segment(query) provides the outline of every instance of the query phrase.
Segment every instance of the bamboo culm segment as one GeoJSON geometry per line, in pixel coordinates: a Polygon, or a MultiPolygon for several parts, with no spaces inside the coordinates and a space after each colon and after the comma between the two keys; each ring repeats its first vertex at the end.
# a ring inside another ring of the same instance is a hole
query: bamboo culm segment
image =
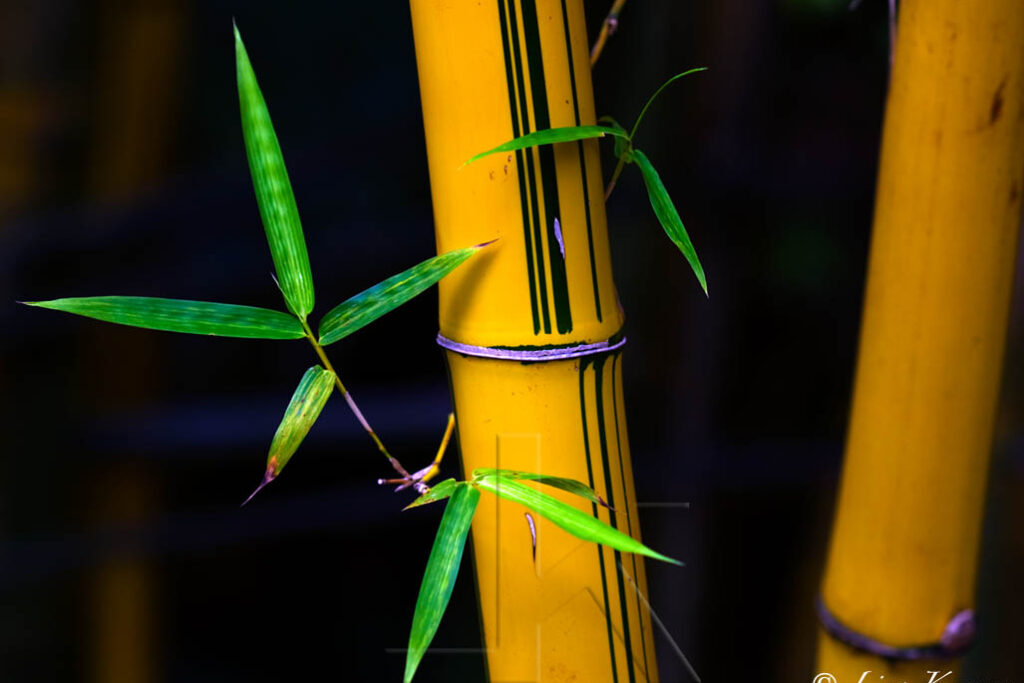
{"type": "MultiPolygon", "coordinates": [[[[440,282],[440,330],[443,337],[467,348],[542,349],[603,343],[620,335],[623,319],[614,284],[606,224],[598,140],[588,139],[492,154],[464,166],[467,159],[502,142],[543,129],[597,125],[588,66],[589,48],[581,0],[486,0],[481,3],[411,3],[438,248],[440,252],[500,236],[498,245],[440,282]]],[[[579,681],[598,683],[658,680],[653,634],[641,594],[647,591],[643,557],[577,539],[521,505],[495,496],[484,496],[473,521],[473,551],[490,681],[579,681]],[[636,581],[638,594],[618,569],[619,559],[636,581]],[[533,552],[530,520],[535,526],[536,556],[533,552]]],[[[613,526],[639,543],[640,537],[622,403],[618,352],[534,364],[446,352],[464,472],[487,468],[539,473],[583,482],[618,512],[553,487],[554,497],[613,526]]]]}
{"type": "MultiPolygon", "coordinates": [[[[597,125],[586,54],[577,48],[587,41],[579,0],[534,3],[515,0],[488,0],[479,5],[440,8],[421,3],[411,3],[439,252],[500,237],[495,249],[439,283],[441,333],[449,339],[476,346],[541,346],[604,342],[619,332],[623,321],[614,286],[602,195],[604,191],[597,140],[579,140],[555,146],[495,153],[465,166],[467,159],[512,138],[551,128],[597,125]]],[[[609,127],[608,135],[622,134],[609,127]]]]}
{"type": "MultiPolygon", "coordinates": [[[[540,681],[558,681],[551,668],[576,674],[579,680],[602,682],[637,680],[657,680],[653,631],[644,602],[647,588],[643,557],[579,540],[534,511],[536,530],[536,558],[532,557],[529,529],[523,505],[495,496],[483,497],[474,522],[474,556],[491,681],[535,680],[540,666],[540,681]],[[637,592],[619,569],[620,561],[637,584],[637,592]]],[[[526,364],[447,353],[464,469],[468,474],[478,467],[533,472],[580,481],[615,508],[615,512],[574,493],[551,488],[550,493],[564,503],[591,514],[639,542],[638,512],[634,493],[621,386],[621,356],[615,352],[580,359],[526,364]]]]}
{"type": "MultiPolygon", "coordinates": [[[[881,643],[899,648],[938,642],[951,618],[973,605],[981,520],[1014,268],[1024,168],[1024,4],[1016,0],[906,0],[900,4],[898,39],[886,113],[859,354],[844,467],[822,595],[828,610],[844,625],[881,643]]],[[[822,633],[817,668],[844,680],[856,680],[866,669],[895,680],[921,674],[924,664],[892,663],[854,651],[822,633]]]]}

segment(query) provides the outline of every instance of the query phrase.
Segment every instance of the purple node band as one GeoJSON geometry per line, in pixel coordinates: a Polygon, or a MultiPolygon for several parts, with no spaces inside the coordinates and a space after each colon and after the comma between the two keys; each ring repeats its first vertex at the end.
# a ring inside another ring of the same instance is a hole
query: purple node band
{"type": "Polygon", "coordinates": [[[538,362],[568,359],[612,351],[622,347],[626,342],[626,337],[587,344],[569,345],[538,349],[527,349],[503,348],[476,346],[457,342],[447,338],[439,333],[437,337],[437,342],[440,346],[458,353],[478,357],[527,362],[538,362]]]}
{"type": "Polygon", "coordinates": [[[965,609],[954,615],[945,628],[941,638],[938,642],[905,647],[897,647],[885,644],[849,627],[838,620],[825,605],[823,599],[819,598],[817,602],[817,612],[819,620],[826,632],[836,639],[852,647],[887,660],[914,660],[955,658],[963,655],[973,643],[976,629],[976,622],[973,610],[965,609]]]}

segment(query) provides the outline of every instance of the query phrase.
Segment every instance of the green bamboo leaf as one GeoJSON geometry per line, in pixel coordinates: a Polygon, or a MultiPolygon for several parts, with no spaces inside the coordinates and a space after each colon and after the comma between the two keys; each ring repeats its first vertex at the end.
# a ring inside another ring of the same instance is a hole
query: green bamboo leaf
{"type": "Polygon", "coordinates": [[[335,374],[318,365],[309,368],[303,376],[291,399],[270,446],[264,478],[262,482],[243,504],[248,503],[256,493],[276,478],[297,450],[321,412],[332,392],[336,381],[335,374]]]}
{"type": "Polygon", "coordinates": [[[579,496],[612,510],[613,508],[589,487],[581,482],[573,479],[509,470],[502,470],[491,468],[478,468],[473,471],[474,479],[490,476],[490,477],[499,476],[514,480],[524,480],[533,481],[560,489],[579,496]]]}
{"type": "Polygon", "coordinates": [[[304,321],[314,305],[314,290],[307,250],[294,196],[281,151],[265,102],[237,27],[234,28],[236,51],[236,66],[242,125],[246,150],[258,204],[276,270],[278,282],[290,311],[304,321]]]}
{"type": "Polygon", "coordinates": [[[620,137],[628,139],[628,134],[624,127],[619,124],[616,119],[609,115],[605,115],[598,118],[597,120],[599,124],[602,123],[620,132],[620,137]]]}
{"type": "Polygon", "coordinates": [[[458,484],[446,506],[427,564],[414,612],[403,683],[410,683],[423,656],[434,636],[450,599],[455,580],[457,576],[470,525],[481,493],[472,485],[463,482],[458,484]]]}
{"type": "Polygon", "coordinates": [[[652,104],[665,89],[672,83],[677,80],[689,75],[707,70],[707,67],[696,67],[672,76],[661,85],[647,100],[636,120],[629,134],[629,139],[633,139],[636,134],[637,130],[647,111],[652,104]]]}
{"type": "Polygon", "coordinates": [[[519,150],[540,145],[574,141],[610,135],[629,138],[625,131],[619,127],[614,127],[591,125],[545,129],[523,135],[487,151],[477,154],[465,162],[463,166],[495,153],[519,150]]]}
{"type": "Polygon", "coordinates": [[[706,295],[708,291],[705,274],[690,238],[672,201],[659,175],[645,154],[639,150],[633,149],[631,157],[641,171],[653,210],[666,233],[680,250],[690,265],[706,295]]]}
{"type": "Polygon", "coordinates": [[[359,293],[330,310],[324,317],[319,326],[319,343],[323,346],[333,343],[351,334],[417,296],[460,265],[480,249],[492,243],[491,242],[452,251],[428,259],[359,293]]]}
{"type": "Polygon", "coordinates": [[[440,501],[450,497],[459,484],[455,479],[448,479],[433,486],[429,490],[403,509],[403,511],[416,507],[440,501]]]}
{"type": "Polygon", "coordinates": [[[614,141],[614,154],[615,158],[619,158],[629,149],[631,142],[629,135],[625,130],[615,119],[610,116],[603,116],[598,119],[598,123],[605,123],[616,130],[620,131],[621,135],[617,136],[614,141]]]}
{"type": "Polygon", "coordinates": [[[597,518],[559,500],[509,478],[501,476],[485,476],[475,482],[478,486],[506,499],[519,503],[547,519],[568,532],[581,539],[602,544],[621,551],[635,553],[682,566],[681,562],[655,552],[631,537],[615,529],[597,518]]]}
{"type": "Polygon", "coordinates": [[[27,305],[67,312],[108,322],[156,330],[230,337],[271,339],[299,339],[305,334],[298,320],[286,313],[261,308],[228,304],[162,298],[119,296],[100,296],[95,297],[65,298],[35,302],[23,302],[27,305]]]}

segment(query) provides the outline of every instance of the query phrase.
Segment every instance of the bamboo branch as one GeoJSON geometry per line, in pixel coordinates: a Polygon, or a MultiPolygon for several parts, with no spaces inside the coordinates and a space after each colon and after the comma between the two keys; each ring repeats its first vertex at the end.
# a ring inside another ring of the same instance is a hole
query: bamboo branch
{"type": "Polygon", "coordinates": [[[354,415],[374,442],[380,452],[386,457],[393,468],[406,480],[412,481],[412,476],[402,465],[398,459],[391,455],[381,440],[366,419],[341,380],[340,376],[332,365],[323,348],[319,343],[307,323],[302,322],[307,337],[325,368],[334,374],[337,388],[345,399],[354,415]]]}
{"type": "Polygon", "coordinates": [[[626,0],[615,0],[610,10],[603,23],[599,34],[591,51],[590,62],[592,68],[595,65],[600,56],[609,37],[617,30],[619,15],[624,5],[626,0]]]}

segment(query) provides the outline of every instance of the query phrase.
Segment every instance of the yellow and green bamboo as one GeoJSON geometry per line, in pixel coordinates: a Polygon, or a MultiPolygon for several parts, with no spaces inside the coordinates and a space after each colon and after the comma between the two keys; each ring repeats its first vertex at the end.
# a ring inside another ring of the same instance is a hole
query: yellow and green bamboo
{"type": "MultiPolygon", "coordinates": [[[[621,333],[623,318],[612,277],[597,139],[491,156],[463,168],[470,156],[525,133],[543,128],[595,124],[586,30],[581,0],[486,0],[480,3],[436,3],[412,0],[411,5],[439,252],[498,238],[498,242],[440,283],[440,329],[447,356],[464,470],[492,466],[569,477],[588,483],[617,510],[617,514],[568,494],[554,494],[639,539],[638,519],[624,414],[621,374],[621,333]]],[[[538,516],[528,520],[521,506],[491,496],[482,498],[473,525],[473,549],[490,681],[657,681],[651,618],[630,581],[647,591],[642,559],[578,540],[538,516]],[[530,522],[536,525],[537,547],[534,559],[530,522]]]]}
{"type": "MultiPolygon", "coordinates": [[[[980,529],[1014,267],[1024,176],[1024,4],[1018,0],[905,0],[901,4],[895,56],[885,120],[873,236],[853,401],[842,481],[822,594],[823,605],[845,627],[890,647],[905,648],[938,643],[954,615],[973,608],[980,529]]],[[[902,680],[955,669],[955,658],[930,662],[888,661],[848,646],[821,631],[817,670],[854,682],[870,669],[868,680],[902,680]]]]}

